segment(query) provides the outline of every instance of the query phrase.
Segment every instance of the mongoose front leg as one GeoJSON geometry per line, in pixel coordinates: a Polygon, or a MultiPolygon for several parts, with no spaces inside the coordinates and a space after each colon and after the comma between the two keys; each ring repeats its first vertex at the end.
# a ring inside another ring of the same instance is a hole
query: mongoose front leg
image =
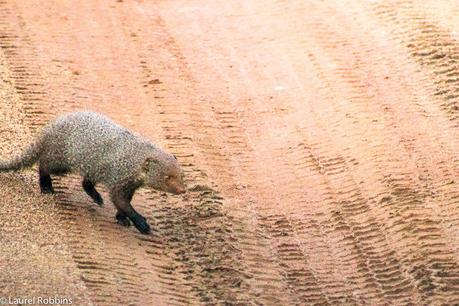
{"type": "Polygon", "coordinates": [[[150,233],[150,227],[147,222],[145,218],[141,215],[131,206],[130,201],[134,193],[135,189],[133,190],[130,188],[123,188],[119,189],[113,190],[110,193],[111,199],[114,204],[118,210],[116,217],[118,223],[126,224],[124,220],[127,217],[142,234],[146,234],[150,233]]]}
{"type": "Polygon", "coordinates": [[[131,223],[128,218],[126,214],[125,213],[121,211],[117,211],[115,218],[116,218],[118,224],[122,225],[123,226],[129,227],[131,224],[131,223]]]}
{"type": "Polygon", "coordinates": [[[54,188],[53,190],[52,181],[49,173],[41,164],[39,167],[39,183],[42,194],[43,193],[47,194],[54,193],[54,188]]]}
{"type": "Polygon", "coordinates": [[[94,184],[89,180],[85,178],[84,177],[82,184],[82,186],[85,192],[92,198],[94,202],[100,206],[104,205],[103,204],[103,200],[100,194],[95,188],[94,184]]]}

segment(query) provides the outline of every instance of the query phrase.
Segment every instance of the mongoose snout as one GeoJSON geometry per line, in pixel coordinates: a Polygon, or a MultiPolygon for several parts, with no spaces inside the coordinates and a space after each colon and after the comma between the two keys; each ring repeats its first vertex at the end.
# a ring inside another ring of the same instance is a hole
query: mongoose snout
{"type": "Polygon", "coordinates": [[[168,188],[168,192],[172,193],[177,195],[186,193],[186,189],[183,187],[176,186],[172,186],[168,188]]]}
{"type": "Polygon", "coordinates": [[[39,182],[42,193],[54,193],[51,175],[60,175],[71,172],[78,173],[83,177],[82,187],[89,196],[99,205],[103,205],[103,199],[95,187],[99,182],[108,188],[111,200],[117,209],[116,219],[119,224],[128,226],[132,223],[140,232],[145,234],[150,232],[150,227],[145,218],[136,211],[130,204],[132,198],[136,190],[141,187],[145,187],[177,194],[182,194],[186,192],[183,172],[175,156],[163,150],[143,137],[134,134],[113,122],[108,118],[95,112],[83,111],[69,114],[59,117],[48,124],[34,142],[19,156],[8,161],[0,161],[0,171],[11,171],[31,166],[38,161],[39,167],[39,182]]]}
{"type": "Polygon", "coordinates": [[[143,171],[146,178],[146,185],[148,185],[155,189],[175,194],[182,194],[186,192],[186,188],[184,182],[184,175],[175,156],[167,154],[163,154],[160,156],[147,158],[143,166],[143,171]]]}
{"type": "Polygon", "coordinates": [[[183,182],[183,176],[180,177],[176,176],[169,176],[165,178],[165,179],[168,192],[175,194],[182,194],[186,192],[186,188],[183,182]]]}
{"type": "Polygon", "coordinates": [[[186,189],[178,189],[174,192],[172,193],[179,195],[177,194],[182,194],[186,193],[186,189]]]}

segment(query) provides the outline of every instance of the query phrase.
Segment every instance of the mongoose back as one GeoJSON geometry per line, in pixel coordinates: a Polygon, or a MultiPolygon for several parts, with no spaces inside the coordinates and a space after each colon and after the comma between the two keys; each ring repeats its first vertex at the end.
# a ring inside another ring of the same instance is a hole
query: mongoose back
{"type": "Polygon", "coordinates": [[[86,193],[99,205],[103,205],[103,199],[94,186],[99,183],[105,185],[109,190],[110,197],[117,210],[116,219],[119,224],[129,226],[132,222],[140,232],[146,234],[150,232],[150,227],[143,216],[136,212],[130,203],[135,191],[140,187],[145,187],[177,194],[184,193],[186,189],[183,182],[183,173],[174,155],[166,152],[142,137],[134,134],[113,122],[108,118],[95,112],[81,111],[59,117],[44,127],[41,133],[29,147],[19,156],[8,161],[0,161],[0,171],[12,171],[31,166],[38,161],[39,167],[39,183],[42,193],[54,193],[52,185],[51,175],[62,175],[68,173],[79,173],[83,178],[82,186],[86,193]]]}

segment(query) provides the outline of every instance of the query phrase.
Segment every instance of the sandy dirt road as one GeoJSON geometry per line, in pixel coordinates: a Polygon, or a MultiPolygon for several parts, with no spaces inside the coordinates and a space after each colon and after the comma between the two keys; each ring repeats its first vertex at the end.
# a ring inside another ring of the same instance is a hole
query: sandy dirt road
{"type": "Polygon", "coordinates": [[[87,1],[0,1],[0,134],[2,159],[23,148],[48,120],[61,113],[87,108],[107,114],[121,124],[152,139],[176,155],[185,169],[190,192],[185,198],[142,190],[133,199],[134,206],[148,217],[154,233],[149,237],[114,224],[114,209],[109,203],[103,208],[95,207],[80,188],[80,178],[73,176],[56,179],[57,196],[39,195],[35,170],[0,175],[1,189],[0,222],[0,296],[48,296],[71,297],[76,305],[164,305],[209,304],[306,305],[315,304],[358,305],[451,305],[459,303],[459,29],[459,9],[454,1],[182,1],[113,0],[87,1]]]}

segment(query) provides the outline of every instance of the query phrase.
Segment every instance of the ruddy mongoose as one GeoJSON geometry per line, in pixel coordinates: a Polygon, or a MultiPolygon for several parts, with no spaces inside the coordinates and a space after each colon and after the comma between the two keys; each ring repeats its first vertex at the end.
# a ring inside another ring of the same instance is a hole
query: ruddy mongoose
{"type": "Polygon", "coordinates": [[[55,193],[52,184],[51,175],[62,175],[68,173],[79,173],[83,178],[82,186],[86,193],[99,205],[103,205],[103,199],[95,187],[98,182],[108,187],[111,200],[117,209],[116,219],[119,224],[129,226],[131,221],[141,233],[146,234],[150,232],[150,227],[145,218],[134,209],[130,203],[135,191],[142,186],[175,194],[180,194],[186,191],[183,179],[183,172],[174,155],[166,152],[143,137],[134,134],[113,122],[108,118],[98,113],[87,111],[80,111],[61,116],[44,127],[41,133],[31,145],[19,156],[7,161],[0,161],[0,171],[12,171],[31,166],[38,161],[39,167],[39,183],[42,193],[55,193]]]}

